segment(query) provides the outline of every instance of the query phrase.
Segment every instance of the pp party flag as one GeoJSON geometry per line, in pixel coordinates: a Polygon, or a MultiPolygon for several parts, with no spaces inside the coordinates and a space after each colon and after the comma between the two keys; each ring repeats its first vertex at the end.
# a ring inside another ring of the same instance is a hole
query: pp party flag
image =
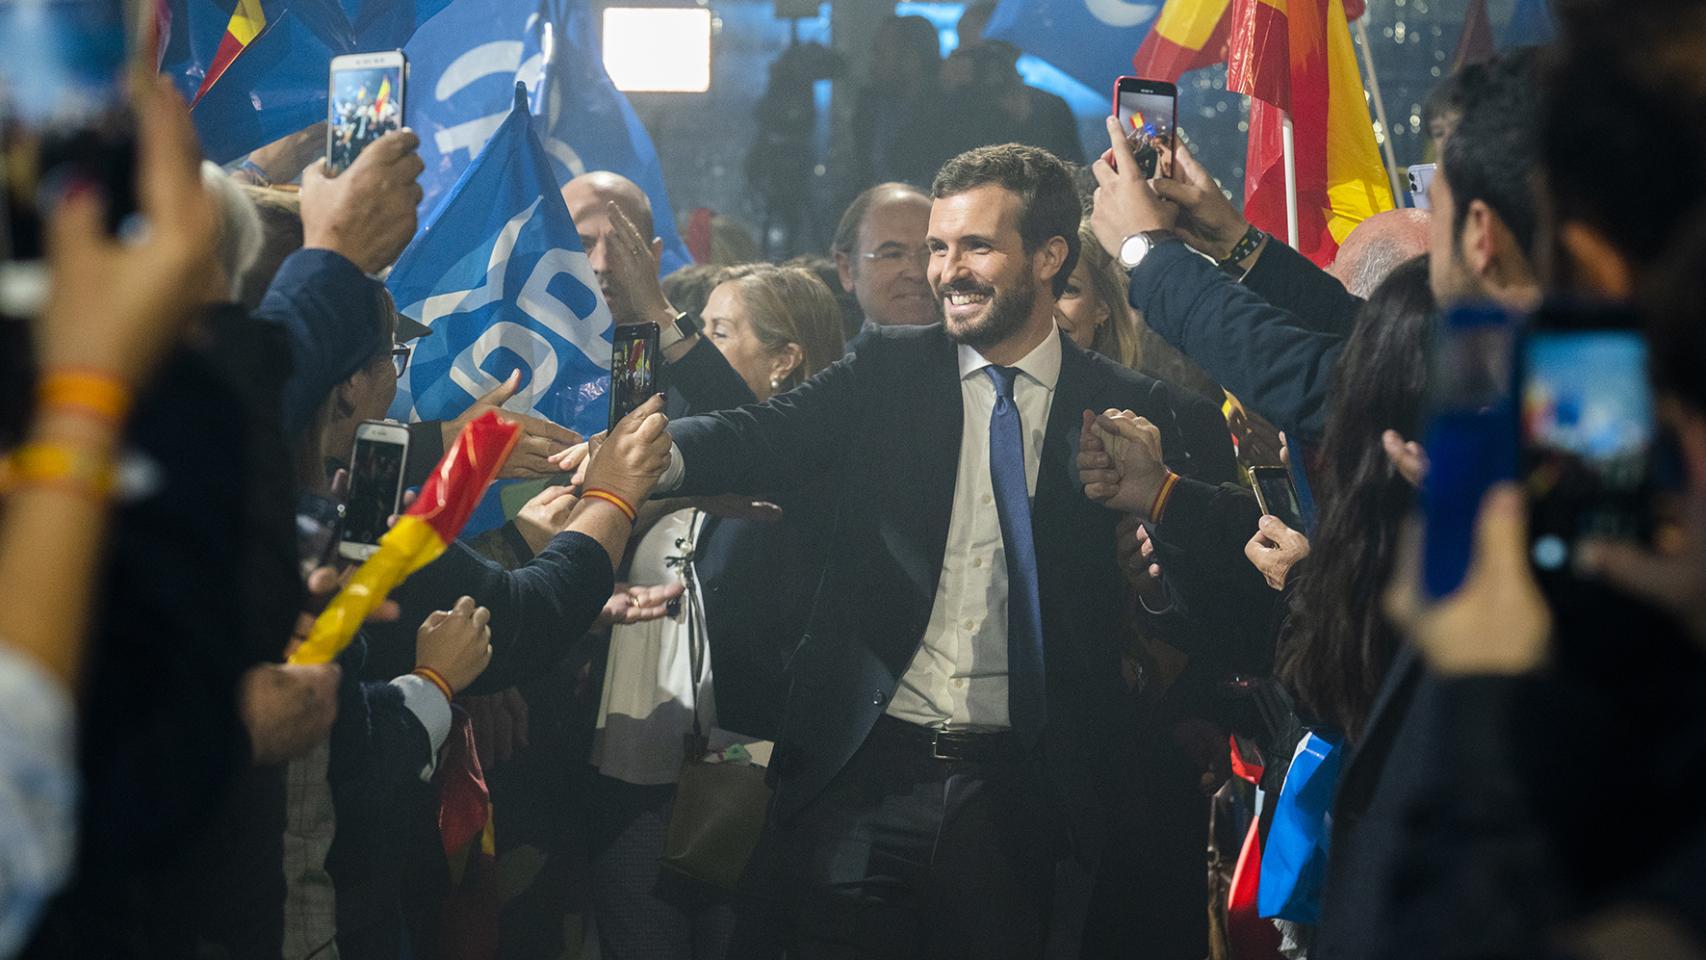
{"type": "Polygon", "coordinates": [[[1132,68],[1135,74],[1142,77],[1176,82],[1183,73],[1222,62],[1225,58],[1231,0],[1169,0],[1133,57],[1132,68]]]}
{"type": "Polygon", "coordinates": [[[665,274],[693,262],[680,238],[659,161],[649,136],[623,94],[616,90],[604,70],[598,39],[586,0],[459,0],[417,32],[405,49],[412,67],[407,122],[422,136],[422,223],[509,115],[515,82],[527,85],[535,127],[557,186],[586,171],[607,170],[622,174],[637,183],[651,199],[656,231],[664,241],[662,270],[665,274]]]}
{"type": "Polygon", "coordinates": [[[1287,198],[1283,140],[1287,116],[1293,124],[1299,251],[1324,267],[1333,260],[1339,244],[1360,221],[1394,206],[1390,187],[1376,144],[1347,18],[1348,0],[1233,0],[1228,56],[1228,88],[1252,96],[1245,190],[1245,216],[1271,235],[1287,236],[1287,198]]]}
{"type": "Polygon", "coordinates": [[[1126,72],[1132,51],[1144,40],[1161,9],[1160,0],[1001,0],[984,31],[987,37],[1002,40],[1048,62],[1096,91],[1111,90],[1115,78],[1126,72]]]}
{"type": "Polygon", "coordinates": [[[420,25],[446,6],[447,0],[165,0],[166,12],[156,20],[164,26],[159,65],[193,106],[192,115],[206,155],[217,162],[223,163],[326,118],[329,64],[334,55],[400,48],[420,25]]]}
{"type": "Polygon", "coordinates": [[[439,557],[462,528],[519,437],[520,426],[500,420],[495,413],[488,412],[466,425],[421,489],[416,500],[381,539],[378,550],[363,563],[315,621],[307,639],[289,658],[290,663],[311,665],[332,662],[348,645],[364,621],[404,579],[439,557]]]}
{"type": "MultiPolygon", "coordinates": [[[[606,426],[612,319],[575,228],[557,188],[550,161],[532,126],[524,88],[515,84],[511,112],[430,217],[395,266],[386,282],[402,313],[430,327],[433,334],[418,341],[390,412],[397,419],[451,420],[519,369],[524,373],[521,387],[505,406],[590,435],[606,426]]],[[[503,518],[495,494],[483,505],[469,529],[477,532],[500,524],[503,518]]]]}

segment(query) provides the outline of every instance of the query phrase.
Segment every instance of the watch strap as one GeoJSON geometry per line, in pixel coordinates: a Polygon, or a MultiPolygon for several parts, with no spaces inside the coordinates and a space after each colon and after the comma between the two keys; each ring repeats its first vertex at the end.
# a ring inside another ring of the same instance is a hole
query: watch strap
{"type": "Polygon", "coordinates": [[[683,311],[677,313],[675,320],[672,324],[665,325],[660,331],[659,340],[659,349],[664,350],[683,340],[698,334],[699,328],[696,318],[690,313],[683,311]]]}

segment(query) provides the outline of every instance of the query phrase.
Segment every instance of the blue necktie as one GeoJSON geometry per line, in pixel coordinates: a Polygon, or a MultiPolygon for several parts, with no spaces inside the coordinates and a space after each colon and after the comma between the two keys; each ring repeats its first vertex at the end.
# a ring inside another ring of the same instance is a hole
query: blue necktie
{"type": "Polygon", "coordinates": [[[1008,667],[1010,724],[1028,748],[1046,724],[1047,709],[1037,566],[1029,496],[1027,491],[1023,423],[1013,395],[1018,369],[991,365],[985,369],[995,387],[996,398],[989,425],[990,469],[1002,536],[1008,577],[1008,667]]]}

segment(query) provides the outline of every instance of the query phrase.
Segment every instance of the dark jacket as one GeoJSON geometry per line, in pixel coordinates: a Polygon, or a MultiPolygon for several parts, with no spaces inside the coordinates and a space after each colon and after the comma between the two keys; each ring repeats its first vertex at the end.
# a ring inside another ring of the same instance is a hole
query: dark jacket
{"type": "Polygon", "coordinates": [[[1181,242],[1161,244],[1131,272],[1128,298],[1153,331],[1197,363],[1227,390],[1301,444],[1318,443],[1324,434],[1328,404],[1338,362],[1361,301],[1347,293],[1338,282],[1285,245],[1272,241],[1243,284],[1237,283],[1181,242]]]}
{"type": "MultiPolygon", "coordinates": [[[[791,665],[788,705],[773,767],[778,779],[775,813],[787,818],[813,799],[864,741],[918,648],[934,600],[952,507],[963,411],[955,346],[940,326],[879,330],[859,349],[800,387],[760,405],[673,422],[670,429],[687,465],[681,493],[692,496],[794,486],[841,511],[832,541],[827,530],[828,586],[791,665]]],[[[1113,530],[1118,515],[1085,498],[1074,460],[1084,410],[1133,409],[1157,423],[1176,466],[1189,448],[1195,471],[1218,480],[1232,478],[1235,469],[1227,435],[1181,437],[1166,401],[1178,406],[1191,401],[1149,379],[1078,348],[1062,335],[1063,358],[1044,443],[1033,508],[1048,678],[1049,724],[1042,737],[1051,779],[1074,810],[1068,821],[1091,834],[1100,830],[1098,732],[1120,723],[1124,693],[1116,638],[1124,591],[1115,562],[1113,530]]]]}
{"type": "Polygon", "coordinates": [[[324,249],[303,249],[284,259],[255,315],[282,328],[287,338],[290,375],[283,390],[283,428],[287,438],[293,439],[304,429],[335,386],[345,381],[390,344],[386,342],[379,295],[380,284],[339,254],[324,249]]]}

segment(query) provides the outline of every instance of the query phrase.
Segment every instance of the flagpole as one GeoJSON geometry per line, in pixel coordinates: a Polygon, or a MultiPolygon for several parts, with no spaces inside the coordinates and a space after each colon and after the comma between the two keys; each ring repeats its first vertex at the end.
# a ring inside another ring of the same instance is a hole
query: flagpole
{"type": "Polygon", "coordinates": [[[1372,59],[1371,47],[1365,23],[1367,11],[1355,21],[1360,47],[1363,55],[1369,89],[1374,104],[1376,115],[1382,131],[1382,145],[1394,207],[1402,206],[1400,198],[1404,195],[1400,187],[1395,152],[1392,143],[1393,133],[1387,117],[1376,71],[1372,59]]]}
{"type": "Polygon", "coordinates": [[[1299,239],[1299,220],[1293,123],[1289,113],[1283,113],[1282,118],[1282,147],[1286,201],[1287,243],[1294,249],[1298,249],[1299,239]]]}

